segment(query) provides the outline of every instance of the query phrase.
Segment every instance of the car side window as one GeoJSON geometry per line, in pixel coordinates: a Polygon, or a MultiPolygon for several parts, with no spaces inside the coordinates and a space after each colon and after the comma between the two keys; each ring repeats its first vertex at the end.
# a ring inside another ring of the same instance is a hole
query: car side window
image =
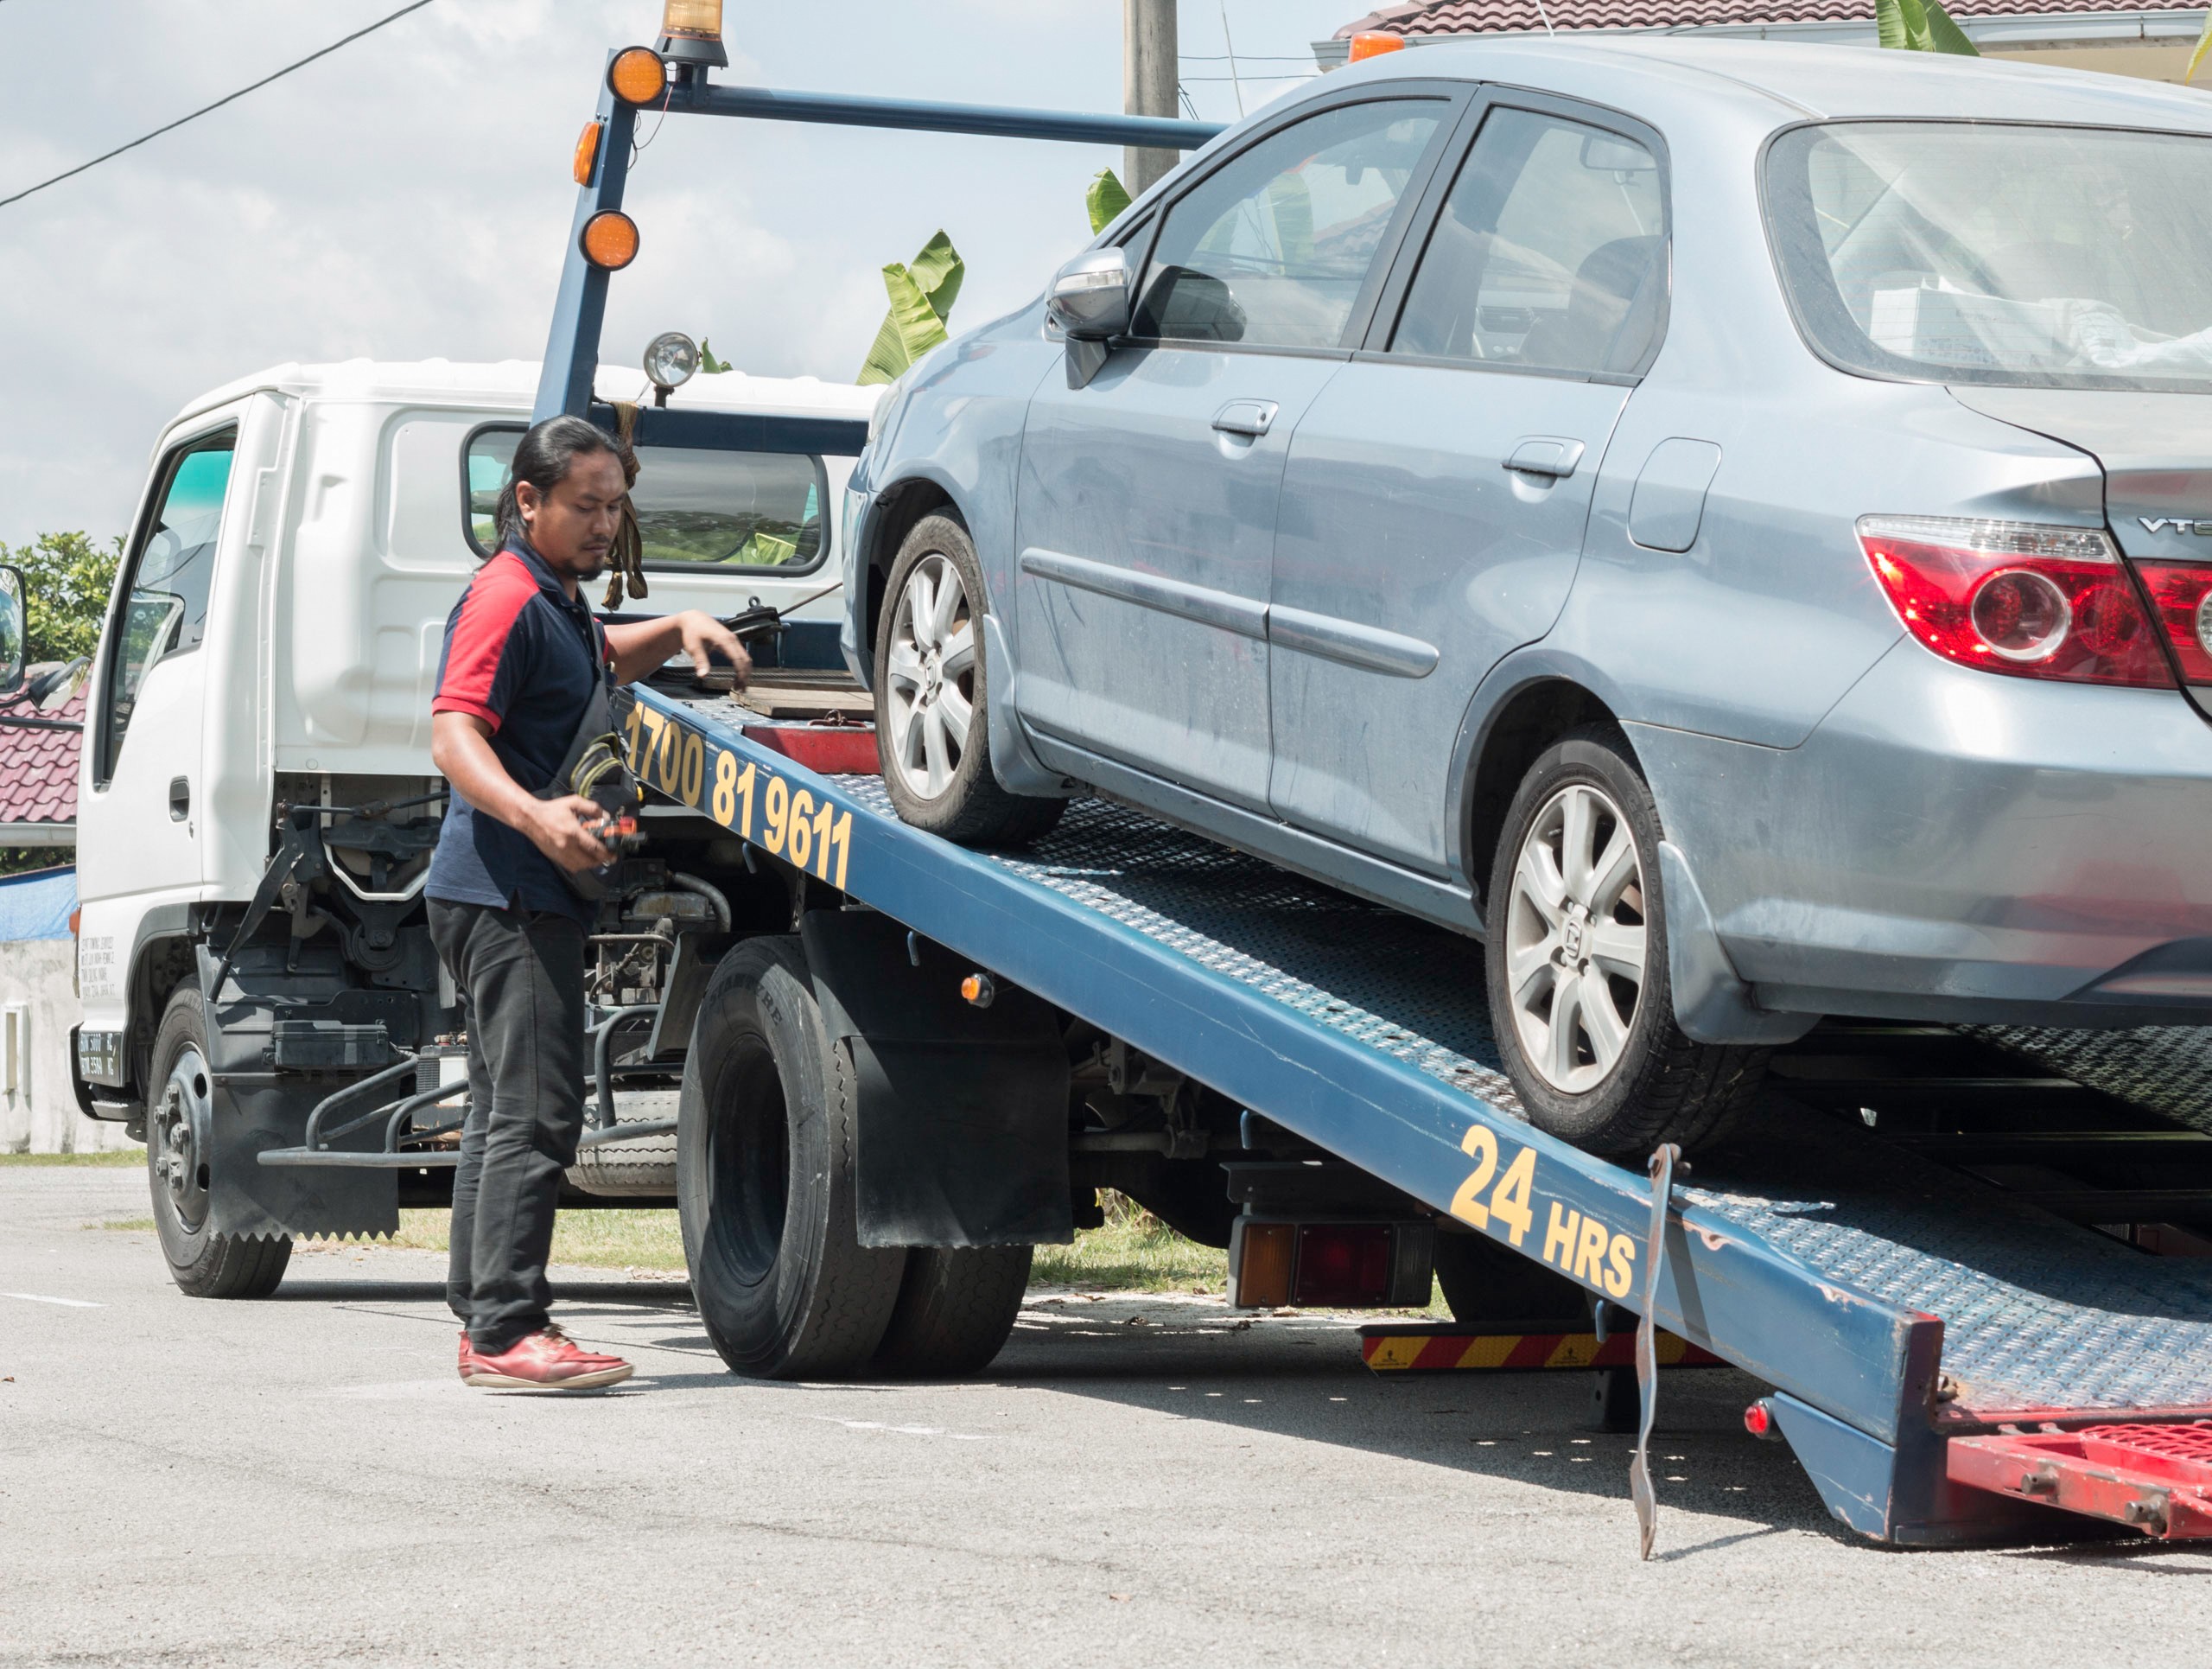
{"type": "Polygon", "coordinates": [[[1667,275],[1665,206],[1660,163],[1647,146],[1619,134],[1546,114],[1501,107],[1488,117],[1449,194],[1421,262],[1390,347],[1396,353],[1579,373],[1633,372],[1644,362],[1663,316],[1667,275]]]}
{"type": "Polygon", "coordinates": [[[1153,252],[1131,334],[1141,338],[1321,349],[1338,347],[1401,200],[1450,108],[1446,100],[1401,99],[1340,106],[1299,122],[1268,137],[1201,182],[1169,209],[1153,252]]]}
{"type": "Polygon", "coordinates": [[[219,532],[235,454],[238,430],[232,427],[192,441],[165,459],[154,510],[130,557],[121,608],[110,629],[116,634],[105,678],[99,780],[111,776],[145,678],[161,661],[195,651],[203,640],[219,532]]]}

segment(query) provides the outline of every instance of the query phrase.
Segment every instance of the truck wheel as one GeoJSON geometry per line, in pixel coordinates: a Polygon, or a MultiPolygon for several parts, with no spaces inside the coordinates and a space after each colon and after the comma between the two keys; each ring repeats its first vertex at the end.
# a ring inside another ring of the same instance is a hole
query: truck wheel
{"type": "Polygon", "coordinates": [[[927,516],[907,534],[891,573],[875,647],[874,678],[878,749],[887,791],[901,820],[951,841],[982,846],[1017,845],[1036,838],[1056,825],[1068,802],[1061,799],[1017,796],[999,785],[989,759],[988,688],[981,621],[988,605],[982,574],[967,532],[953,517],[927,516]]]}
{"type": "Polygon", "coordinates": [[[876,1372],[897,1377],[954,1378],[978,1372],[995,1358],[1013,1330],[1027,1285],[1034,1248],[1019,1245],[965,1249],[917,1248],[910,1250],[896,1307],[871,1365],[876,1372]]]}
{"type": "Polygon", "coordinates": [[[1581,1286],[1480,1233],[1445,1230],[1435,1236],[1434,1271],[1438,1287],[1455,1321],[1464,1327],[1497,1331],[1580,1331],[1586,1324],[1588,1309],[1581,1286]]]}
{"type": "Polygon", "coordinates": [[[881,1341],[899,1292],[906,1252],[860,1246],[855,1232],[856,1110],[849,1056],[826,1036],[798,940],[779,937],[750,939],[721,961],[701,1002],[682,1086],[677,1148],[678,1211],[695,1298],[710,1340],[731,1370],[753,1378],[831,1379],[862,1370],[881,1341]]]}
{"type": "Polygon", "coordinates": [[[1609,724],[1579,729],[1545,752],[1528,771],[1508,812],[1488,890],[1486,966],[1490,1008],[1498,1048],[1530,1120],[1539,1128],[1598,1154],[1639,1157],[1665,1141],[1692,1148],[1718,1142],[1758,1091],[1770,1050],[1696,1043],[1675,1024],[1657,853],[1661,833],[1656,804],[1622,734],[1609,724]]]}
{"type": "Polygon", "coordinates": [[[238,1237],[219,1233],[211,1223],[212,1096],[204,1006],[200,991],[188,985],[172,996],[158,1030],[152,1055],[147,1125],[149,1179],[156,1229],[174,1282],[187,1296],[212,1298],[260,1298],[276,1291],[289,1262],[292,1244],[287,1237],[238,1237]]]}

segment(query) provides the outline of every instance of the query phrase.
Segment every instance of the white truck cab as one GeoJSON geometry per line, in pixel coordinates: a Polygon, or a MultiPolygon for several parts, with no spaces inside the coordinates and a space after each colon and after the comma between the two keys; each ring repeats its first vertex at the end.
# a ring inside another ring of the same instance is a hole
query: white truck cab
{"type": "MultiPolygon", "coordinates": [[[[179,1050],[156,1047],[181,991],[197,990],[204,1010],[191,1054],[240,1102],[299,1072],[372,1065],[366,1047],[419,1048],[450,1020],[418,905],[440,785],[429,761],[430,709],[446,619],[492,540],[491,511],[540,379],[537,363],[357,362],[275,367],[191,402],[160,436],[92,672],[79,797],[81,1023],[74,1048],[80,1105],[143,1136],[169,1092],[179,1050]],[[373,818],[392,833],[346,843],[343,810],[310,819],[322,846],[320,882],[281,878],[267,908],[291,914],[290,942],[239,961],[252,975],[219,990],[214,977],[274,863],[292,810],[410,801],[373,818]],[[251,1047],[214,1038],[243,1029],[251,1047]]],[[[617,611],[632,615],[693,608],[730,617],[758,602],[788,615],[770,663],[831,667],[836,663],[837,515],[852,458],[645,446],[636,490],[650,596],[617,611]]],[[[340,1176],[300,1172],[289,1202],[271,1200],[266,1177],[211,1185],[207,1115],[172,1105],[167,1126],[150,1132],[157,1176],[173,1169],[180,1229],[232,1239],[355,1227],[340,1176]]],[[[672,404],[739,413],[866,420],[881,390],[728,373],[675,390],[672,404]]],[[[601,368],[600,399],[650,401],[638,373],[601,368]]],[[[267,1135],[299,1139],[289,1112],[264,1107],[267,1135]]]]}

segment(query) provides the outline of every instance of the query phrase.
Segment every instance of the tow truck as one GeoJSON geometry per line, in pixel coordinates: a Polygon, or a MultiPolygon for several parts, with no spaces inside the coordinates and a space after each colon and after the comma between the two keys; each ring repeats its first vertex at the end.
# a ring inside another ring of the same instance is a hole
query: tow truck
{"type": "MultiPolygon", "coordinates": [[[[1643,1460],[1667,1364],[1729,1363],[1769,1387],[1745,1411],[1748,1436],[1787,1443],[1839,1523],[1876,1542],[1931,1547],[2133,1533],[2172,1540],[2212,1537],[2212,1143],[2205,1055],[2196,1034],[2134,1038],[1829,1022],[1781,1055],[1758,1141],[1686,1162],[1669,1149],[1633,1171],[1550,1138],[1521,1118],[1483,1022],[1472,944],[1093,797],[1024,850],[967,850],[899,822],[851,726],[763,713],[675,668],[632,688],[621,716],[630,764],[647,788],[651,863],[594,943],[628,969],[594,1000],[590,1152],[644,1150],[634,1199],[679,1204],[693,1292],[709,1336],[736,1373],[784,1379],[976,1372],[1008,1336],[1035,1245],[1066,1240],[1117,1188],[1193,1239],[1228,1248],[1236,1305],[1417,1305],[1440,1283],[1454,1321],[1371,1329],[1367,1360],[1381,1373],[1535,1363],[1596,1369],[1604,1417],[1640,1430],[1632,1483],[1649,1556],[1656,1500],[1643,1460]]],[[[142,961],[104,974],[134,1005],[119,1029],[79,1050],[87,1104],[157,1131],[180,1098],[148,1022],[177,1003],[207,1015],[215,1069],[185,1084],[184,1161],[213,1156],[215,1200],[247,1200],[263,1233],[377,1229],[395,1176],[431,1198],[462,1086],[435,1034],[451,994],[423,986],[413,1029],[356,1021],[336,998],[296,1018],[283,930],[211,899],[142,961]]],[[[788,92],[723,85],[718,4],[671,4],[659,44],[613,51],[575,157],[579,196],[533,417],[573,412],[613,426],[596,359],[607,287],[643,235],[622,202],[640,111],[1200,150],[1214,132],[1194,123],[788,92]]],[[[680,402],[631,414],[641,444],[776,455],[863,455],[865,421],[716,411],[680,402]]],[[[248,810],[270,852],[376,854],[388,806],[333,813],[328,795],[248,810]]]]}

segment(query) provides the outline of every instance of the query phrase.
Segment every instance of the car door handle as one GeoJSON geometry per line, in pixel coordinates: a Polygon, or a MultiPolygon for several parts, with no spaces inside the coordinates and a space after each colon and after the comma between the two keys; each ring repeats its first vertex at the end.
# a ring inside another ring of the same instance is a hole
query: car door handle
{"type": "Polygon", "coordinates": [[[1211,425],[1214,430],[1257,439],[1268,434],[1279,411],[1278,404],[1269,401],[1245,399],[1233,401],[1223,407],[1213,418],[1211,425]]]}
{"type": "Polygon", "coordinates": [[[1539,436],[1522,440],[1502,466],[1510,472],[1560,480],[1573,476],[1586,450],[1583,442],[1569,438],[1539,436]]]}
{"type": "Polygon", "coordinates": [[[182,777],[171,780],[168,789],[168,810],[172,821],[183,822],[190,814],[190,791],[188,779],[182,777]]]}

